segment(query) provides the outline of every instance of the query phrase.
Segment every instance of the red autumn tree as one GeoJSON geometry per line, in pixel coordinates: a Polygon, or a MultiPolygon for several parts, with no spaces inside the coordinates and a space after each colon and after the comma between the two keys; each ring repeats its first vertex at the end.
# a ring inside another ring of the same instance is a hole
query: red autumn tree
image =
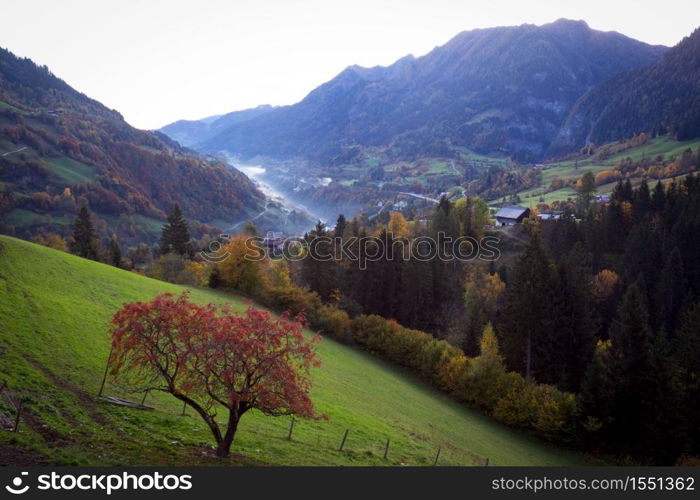
{"type": "Polygon", "coordinates": [[[310,418],[318,418],[309,395],[311,385],[309,369],[319,364],[315,355],[315,345],[319,338],[307,339],[302,332],[303,318],[273,317],[270,313],[250,308],[242,315],[235,315],[225,308],[220,309],[213,305],[199,305],[189,301],[186,292],[178,297],[168,294],[159,295],[149,302],[125,304],[114,316],[111,329],[113,352],[110,362],[112,376],[140,384],[145,388],[169,393],[195,410],[208,425],[217,443],[217,456],[227,457],[241,417],[253,408],[271,416],[294,415],[310,418]],[[222,407],[227,414],[223,426],[216,418],[222,407]]]}

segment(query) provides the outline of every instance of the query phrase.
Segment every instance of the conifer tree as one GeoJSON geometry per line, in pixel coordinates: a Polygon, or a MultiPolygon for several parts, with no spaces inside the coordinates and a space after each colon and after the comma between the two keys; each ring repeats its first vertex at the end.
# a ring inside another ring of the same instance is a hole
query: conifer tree
{"type": "Polygon", "coordinates": [[[76,220],[74,228],[72,250],[76,255],[93,260],[97,259],[97,253],[94,232],[90,213],[86,205],[82,205],[76,220]]]}
{"type": "Polygon", "coordinates": [[[596,189],[595,181],[595,177],[591,171],[587,171],[581,178],[579,192],[579,198],[583,209],[586,210],[589,206],[596,189]]]}
{"type": "Polygon", "coordinates": [[[347,226],[347,222],[345,216],[342,214],[340,214],[337,219],[335,228],[334,229],[334,238],[343,238],[344,233],[347,226]]]}
{"type": "Polygon", "coordinates": [[[661,214],[663,212],[665,205],[665,192],[662,182],[658,181],[654,188],[652,196],[652,208],[657,214],[661,214]]]}
{"type": "Polygon", "coordinates": [[[578,391],[594,349],[597,326],[594,315],[592,289],[592,278],[590,268],[590,258],[581,245],[577,244],[561,264],[558,271],[558,292],[555,296],[550,311],[553,317],[553,327],[549,336],[548,348],[545,353],[550,359],[545,365],[549,367],[550,379],[542,381],[557,384],[560,388],[571,391],[578,391]]]}
{"type": "Polygon", "coordinates": [[[678,248],[674,248],[668,257],[661,272],[656,291],[656,298],[655,323],[659,329],[663,329],[670,333],[676,330],[684,301],[686,292],[685,277],[681,256],[678,248]]]}
{"type": "Polygon", "coordinates": [[[178,204],[175,204],[172,211],[168,216],[167,221],[162,230],[160,242],[161,253],[165,254],[172,252],[185,256],[188,252],[188,245],[190,241],[190,236],[187,224],[181,209],[178,204]]]}
{"type": "Polygon", "coordinates": [[[121,267],[122,263],[122,256],[120,246],[117,239],[117,235],[113,235],[110,241],[109,247],[110,257],[110,261],[113,266],[117,267],[121,267]]]}
{"type": "Polygon", "coordinates": [[[612,434],[626,447],[642,450],[647,433],[651,430],[650,421],[654,416],[655,391],[656,387],[653,337],[649,322],[648,307],[643,288],[644,278],[640,275],[636,282],[631,285],[623,297],[615,319],[610,327],[611,355],[610,378],[615,381],[612,403],[612,434]]]}
{"type": "Polygon", "coordinates": [[[547,345],[546,338],[551,332],[553,316],[550,310],[553,294],[556,289],[551,262],[543,250],[538,237],[534,236],[525,252],[517,261],[512,278],[506,290],[504,304],[504,323],[501,329],[505,356],[510,366],[528,377],[546,376],[550,369],[547,365],[547,349],[552,347],[547,345]]]}
{"type": "Polygon", "coordinates": [[[643,179],[639,187],[635,192],[634,201],[634,215],[636,220],[639,221],[645,216],[652,206],[651,195],[648,185],[645,179],[643,179]]]}
{"type": "Polygon", "coordinates": [[[697,453],[700,448],[700,427],[697,419],[700,413],[700,302],[695,302],[685,313],[673,343],[673,355],[674,361],[679,371],[679,381],[682,392],[682,415],[692,416],[683,423],[682,435],[685,439],[685,452],[692,455],[697,453]]]}
{"type": "Polygon", "coordinates": [[[308,245],[307,254],[302,262],[302,277],[304,282],[324,300],[328,300],[333,292],[337,289],[337,268],[332,244],[328,232],[324,223],[319,220],[314,229],[307,236],[308,245]]]}

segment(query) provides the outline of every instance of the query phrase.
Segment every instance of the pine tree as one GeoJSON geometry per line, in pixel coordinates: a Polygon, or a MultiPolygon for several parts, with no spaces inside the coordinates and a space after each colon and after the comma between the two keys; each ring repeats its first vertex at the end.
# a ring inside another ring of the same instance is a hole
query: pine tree
{"type": "Polygon", "coordinates": [[[432,221],[431,228],[431,232],[434,239],[437,240],[438,234],[443,233],[446,237],[457,238],[459,237],[459,222],[451,203],[444,195],[440,200],[432,221]]]}
{"type": "Polygon", "coordinates": [[[94,232],[90,213],[87,206],[83,205],[80,210],[76,220],[74,228],[72,250],[75,254],[88,259],[96,260],[97,254],[94,232]]]}
{"type": "Polygon", "coordinates": [[[658,181],[654,188],[652,199],[652,208],[657,214],[661,214],[665,207],[665,192],[662,182],[658,181]]]}
{"type": "Polygon", "coordinates": [[[337,267],[332,244],[329,238],[329,235],[324,223],[319,220],[313,230],[307,236],[308,248],[307,254],[302,262],[302,278],[304,282],[324,300],[328,300],[333,292],[337,289],[337,267]]]}
{"type": "Polygon", "coordinates": [[[553,316],[554,327],[551,332],[548,352],[550,359],[547,365],[551,367],[552,383],[556,383],[560,388],[575,392],[579,390],[585,372],[594,350],[597,325],[594,317],[593,300],[591,283],[590,258],[581,245],[577,244],[558,268],[559,292],[553,302],[551,312],[553,316]]]}
{"type": "Polygon", "coordinates": [[[596,190],[595,180],[595,176],[591,171],[587,171],[581,178],[579,192],[579,198],[583,210],[587,210],[589,206],[593,196],[596,190]]]}
{"type": "Polygon", "coordinates": [[[685,277],[682,260],[678,248],[674,248],[667,258],[659,279],[656,291],[656,300],[655,323],[658,329],[663,329],[667,332],[674,332],[677,326],[686,293],[685,277]]]}
{"type": "Polygon", "coordinates": [[[551,374],[551,367],[547,366],[547,360],[552,358],[548,352],[552,347],[547,344],[547,338],[551,333],[553,315],[550,310],[556,288],[551,262],[542,248],[538,237],[534,236],[525,252],[517,261],[512,278],[506,290],[504,302],[504,323],[501,329],[505,356],[510,366],[520,371],[527,377],[541,377],[547,380],[551,374]]]}
{"type": "Polygon", "coordinates": [[[343,238],[344,233],[347,226],[347,222],[345,216],[342,214],[340,214],[337,219],[335,228],[334,229],[334,238],[343,238]]]}
{"type": "Polygon", "coordinates": [[[634,226],[627,239],[624,260],[624,268],[626,281],[629,283],[633,282],[640,274],[644,276],[645,280],[643,284],[642,290],[647,299],[653,296],[654,284],[656,282],[659,272],[659,262],[661,259],[660,239],[655,231],[647,223],[641,223],[634,226]]]}
{"type": "Polygon", "coordinates": [[[413,258],[403,264],[402,273],[402,282],[407,286],[402,286],[399,291],[400,302],[399,311],[399,319],[402,324],[411,328],[426,330],[430,329],[437,305],[434,299],[434,290],[433,286],[434,280],[432,262],[413,258]]]}
{"type": "Polygon", "coordinates": [[[110,261],[113,266],[117,267],[121,267],[122,263],[122,256],[120,246],[117,240],[117,236],[114,234],[110,240],[109,248],[110,254],[110,261]]]}
{"type": "Polygon", "coordinates": [[[682,436],[684,440],[687,454],[697,456],[700,452],[700,427],[697,422],[700,417],[700,302],[696,302],[688,308],[682,319],[681,325],[672,344],[673,348],[673,357],[675,364],[678,368],[678,380],[682,396],[682,405],[681,414],[687,416],[683,423],[682,436]]]}
{"type": "Polygon", "coordinates": [[[163,228],[160,241],[161,253],[166,254],[170,252],[174,252],[183,256],[188,253],[188,245],[190,241],[190,236],[187,223],[178,204],[175,204],[172,212],[168,215],[167,222],[163,228]]]}
{"type": "Polygon", "coordinates": [[[634,201],[634,214],[635,220],[640,221],[645,217],[647,213],[652,207],[651,194],[645,178],[641,183],[639,187],[635,192],[634,201]]]}
{"type": "Polygon", "coordinates": [[[647,301],[643,289],[644,278],[640,275],[636,282],[630,285],[619,306],[616,318],[610,328],[611,354],[610,378],[615,381],[612,412],[611,436],[632,452],[644,453],[644,444],[649,436],[649,431],[653,432],[654,407],[656,395],[655,363],[652,331],[650,327],[647,301]]]}

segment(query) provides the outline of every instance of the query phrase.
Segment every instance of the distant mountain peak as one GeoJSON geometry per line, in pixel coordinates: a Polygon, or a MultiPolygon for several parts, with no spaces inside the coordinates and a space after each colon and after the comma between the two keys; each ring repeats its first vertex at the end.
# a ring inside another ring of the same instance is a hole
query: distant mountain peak
{"type": "Polygon", "coordinates": [[[542,27],[550,26],[555,27],[580,28],[591,29],[586,21],[581,19],[577,20],[565,18],[560,18],[550,23],[542,25],[542,27]]]}

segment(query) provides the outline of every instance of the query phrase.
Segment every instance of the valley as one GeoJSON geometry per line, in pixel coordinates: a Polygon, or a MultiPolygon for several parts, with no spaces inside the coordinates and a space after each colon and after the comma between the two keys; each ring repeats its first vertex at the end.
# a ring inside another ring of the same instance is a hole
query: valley
{"type": "Polygon", "coordinates": [[[222,44],[239,31],[217,32],[207,18],[207,40],[188,61],[191,38],[168,37],[138,53],[172,77],[165,85],[158,74],[130,69],[137,59],[104,55],[111,76],[134,75],[114,99],[133,114],[174,121],[156,130],[134,127],[123,115],[69,85],[45,66],[0,47],[0,465],[470,466],[697,465],[700,461],[700,198],[700,28],[666,46],[591,27],[586,21],[549,17],[540,23],[454,29],[415,56],[388,46],[383,66],[350,64],[364,39],[354,32],[348,54],[331,51],[332,34],[322,34],[326,59],[302,62],[320,46],[308,31],[313,47],[292,54],[297,35],[276,39],[287,20],[271,36],[248,44],[222,44]],[[259,74],[240,70],[245,57],[255,58],[259,74]],[[313,76],[313,85],[294,90],[298,75],[313,76]]]}

